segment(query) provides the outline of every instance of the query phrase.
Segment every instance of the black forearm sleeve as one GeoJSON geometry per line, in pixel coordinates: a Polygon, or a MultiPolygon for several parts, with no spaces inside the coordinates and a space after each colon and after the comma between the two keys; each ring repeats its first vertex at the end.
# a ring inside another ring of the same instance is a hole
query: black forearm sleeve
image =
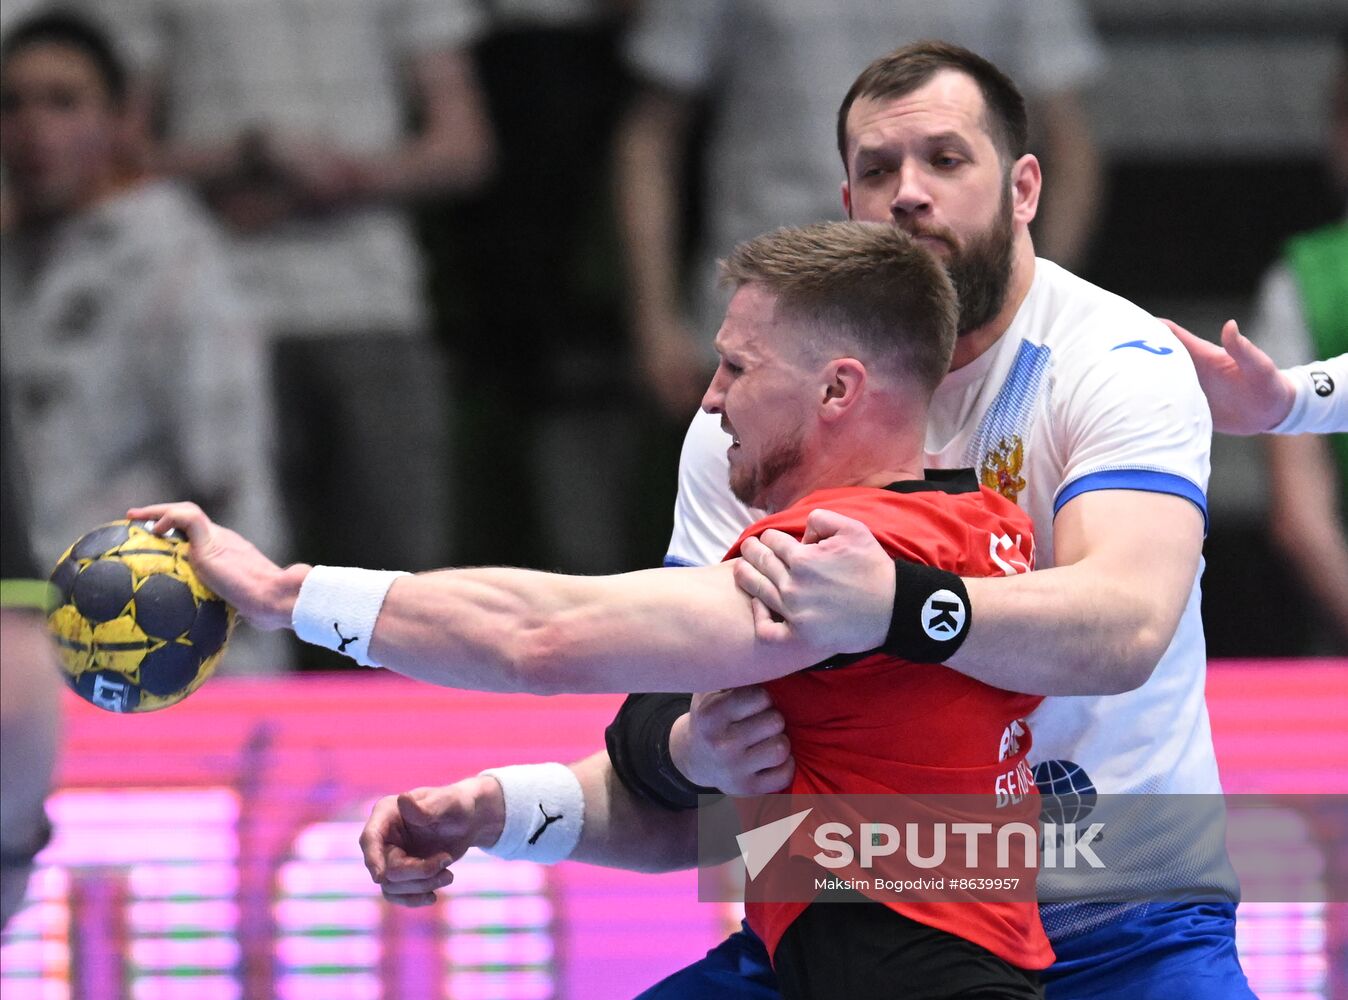
{"type": "Polygon", "coordinates": [[[605,733],[607,750],[615,773],[623,784],[638,798],[670,810],[685,810],[697,807],[699,794],[715,794],[717,789],[697,785],[687,780],[674,764],[670,752],[670,734],[673,723],[690,709],[691,694],[645,693],[629,695],[605,733]]]}

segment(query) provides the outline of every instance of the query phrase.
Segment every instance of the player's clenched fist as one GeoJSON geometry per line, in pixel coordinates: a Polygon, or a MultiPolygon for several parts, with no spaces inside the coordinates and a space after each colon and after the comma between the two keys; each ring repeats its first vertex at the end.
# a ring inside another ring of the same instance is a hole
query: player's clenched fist
{"type": "Polygon", "coordinates": [[[417,788],[403,794],[387,796],[377,801],[359,839],[364,861],[373,881],[380,885],[383,896],[391,902],[410,907],[425,906],[435,902],[435,892],[451,883],[454,877],[448,866],[462,857],[469,847],[490,847],[498,841],[505,821],[504,797],[499,783],[492,777],[475,776],[447,786],[417,788]]]}
{"type": "Polygon", "coordinates": [[[757,685],[694,695],[690,712],[676,720],[670,738],[670,751],[676,766],[691,781],[733,795],[766,794],[779,791],[788,785],[795,771],[782,715],[773,705],[765,689],[757,685]]]}
{"type": "Polygon", "coordinates": [[[865,524],[823,508],[809,513],[802,541],[778,530],[767,530],[758,538],[746,538],[734,568],[736,585],[753,599],[756,634],[762,641],[777,641],[800,637],[823,649],[852,653],[873,649],[885,640],[891,617],[895,588],[895,564],[865,524]]]}

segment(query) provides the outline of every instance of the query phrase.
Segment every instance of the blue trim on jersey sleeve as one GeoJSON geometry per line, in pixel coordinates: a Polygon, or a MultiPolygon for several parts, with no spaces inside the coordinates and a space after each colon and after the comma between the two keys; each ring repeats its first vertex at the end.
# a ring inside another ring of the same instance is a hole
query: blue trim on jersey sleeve
{"type": "Polygon", "coordinates": [[[693,568],[701,565],[671,554],[666,554],[663,560],[663,566],[667,568],[693,568]]]}
{"type": "Polygon", "coordinates": [[[1088,492],[1100,490],[1122,489],[1155,492],[1183,497],[1193,503],[1203,515],[1205,537],[1208,529],[1208,515],[1206,495],[1196,484],[1180,475],[1149,469],[1118,469],[1099,471],[1082,476],[1064,487],[1055,500],[1053,510],[1055,516],[1064,505],[1076,497],[1088,492]]]}

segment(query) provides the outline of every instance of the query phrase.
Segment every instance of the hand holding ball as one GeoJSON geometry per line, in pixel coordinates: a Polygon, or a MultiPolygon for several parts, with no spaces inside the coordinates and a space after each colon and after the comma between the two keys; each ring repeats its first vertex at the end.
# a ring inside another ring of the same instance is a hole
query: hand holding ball
{"type": "Polygon", "coordinates": [[[47,617],[69,685],[82,697],[99,708],[117,712],[146,712],[173,705],[200,687],[216,668],[236,619],[233,609],[203,585],[192,568],[188,543],[179,533],[153,534],[149,523],[123,520],[104,525],[81,537],[61,558],[51,576],[59,604],[47,617]]]}

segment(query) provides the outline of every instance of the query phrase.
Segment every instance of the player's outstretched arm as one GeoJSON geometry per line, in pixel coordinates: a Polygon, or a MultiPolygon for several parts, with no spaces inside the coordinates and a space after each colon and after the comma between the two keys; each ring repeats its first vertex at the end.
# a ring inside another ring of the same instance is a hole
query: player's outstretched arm
{"type": "MultiPolygon", "coordinates": [[[[484,773],[445,786],[419,788],[377,800],[359,839],[365,866],[387,900],[402,906],[415,907],[433,904],[436,892],[453,882],[452,866],[471,847],[489,850],[497,846],[506,824],[506,797],[501,780],[484,773]]],[[[583,793],[584,815],[578,840],[568,859],[609,867],[646,872],[670,871],[696,864],[696,824],[694,812],[676,813],[638,801],[616,778],[606,753],[600,752],[568,766],[583,793]]]]}
{"type": "MultiPolygon", "coordinates": [[[[1188,500],[1165,494],[1125,490],[1100,490],[1080,495],[1063,506],[1055,521],[1056,567],[1010,577],[965,579],[973,618],[966,638],[947,666],[1003,689],[1046,695],[1108,694],[1133,689],[1146,681],[1174,634],[1197,569],[1203,534],[1203,516],[1188,500]]],[[[775,531],[745,542],[736,578],[759,604],[754,617],[764,641],[794,637],[852,652],[875,647],[886,637],[894,611],[895,564],[870,537],[864,525],[831,512],[815,511],[809,516],[817,544],[805,544],[775,531]]]]}
{"type": "Polygon", "coordinates": [[[194,566],[203,581],[256,626],[274,629],[294,625],[312,629],[313,640],[368,652],[368,661],[438,685],[477,690],[545,693],[704,690],[762,682],[819,662],[830,654],[795,638],[770,644],[757,640],[748,598],[735,587],[730,564],[684,569],[661,569],[604,577],[575,577],[503,568],[440,571],[395,579],[372,597],[358,586],[348,587],[341,573],[302,565],[280,568],[238,534],[211,522],[194,503],[175,503],[133,509],[128,516],[154,520],[156,531],[177,528],[188,534],[194,566]],[[305,598],[302,592],[321,578],[329,596],[305,598]]]}
{"type": "Polygon", "coordinates": [[[1272,434],[1337,433],[1348,431],[1348,354],[1287,369],[1278,369],[1272,359],[1240,333],[1235,321],[1229,321],[1223,326],[1221,347],[1197,337],[1171,321],[1163,320],[1190,353],[1211,410],[1215,431],[1235,435],[1272,434]]]}
{"type": "Polygon", "coordinates": [[[1169,320],[1163,320],[1190,354],[1212,413],[1214,430],[1232,435],[1252,435],[1269,431],[1281,422],[1291,410],[1296,394],[1293,383],[1262,350],[1241,334],[1235,320],[1230,320],[1223,326],[1220,345],[1209,343],[1169,320]]]}
{"type": "Polygon", "coordinates": [[[749,602],[734,586],[730,565],[651,570],[606,577],[574,577],[502,568],[444,571],[397,579],[381,608],[370,649],[371,661],[431,683],[482,690],[526,691],[535,693],[664,691],[671,687],[694,689],[761,682],[807,666],[826,657],[797,642],[777,655],[770,645],[756,640],[749,602]]]}

